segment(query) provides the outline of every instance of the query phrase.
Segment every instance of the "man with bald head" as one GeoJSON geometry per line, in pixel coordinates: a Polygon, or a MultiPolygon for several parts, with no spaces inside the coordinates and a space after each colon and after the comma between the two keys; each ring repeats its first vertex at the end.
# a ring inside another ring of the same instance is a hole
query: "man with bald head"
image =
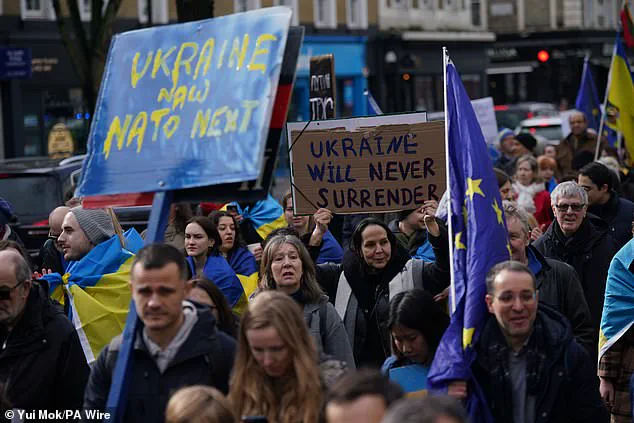
{"type": "Polygon", "coordinates": [[[67,263],[63,256],[62,248],[58,241],[59,236],[62,232],[62,224],[66,215],[71,209],[65,206],[61,206],[54,209],[49,216],[49,231],[48,238],[40,250],[39,256],[41,266],[44,270],[43,273],[50,271],[64,274],[67,263]]]}
{"type": "Polygon", "coordinates": [[[82,404],[83,393],[89,374],[89,368],[85,360],[78,336],[72,324],[63,313],[62,308],[51,300],[43,286],[32,281],[29,266],[19,252],[9,249],[0,252],[0,383],[4,384],[5,392],[13,409],[31,410],[78,409],[82,404]]]}
{"type": "MultiPolygon", "coordinates": [[[[597,140],[596,131],[589,130],[587,118],[582,111],[575,111],[569,115],[570,133],[564,138],[556,148],[556,156],[557,166],[556,177],[560,180],[567,177],[576,177],[576,171],[585,164],[582,156],[587,155],[592,162],[591,155],[595,152],[597,140]],[[573,164],[573,160],[580,163],[575,167],[573,164]]],[[[602,140],[601,149],[607,146],[606,140],[602,140]]]]}

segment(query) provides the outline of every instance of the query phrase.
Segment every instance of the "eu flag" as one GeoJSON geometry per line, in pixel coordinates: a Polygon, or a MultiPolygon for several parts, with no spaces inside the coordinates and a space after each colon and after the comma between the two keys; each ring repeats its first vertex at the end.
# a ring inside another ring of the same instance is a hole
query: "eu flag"
{"type": "Polygon", "coordinates": [[[453,380],[468,380],[468,408],[472,423],[493,421],[482,393],[472,375],[471,365],[475,357],[474,346],[489,315],[485,302],[486,288],[486,274],[491,267],[498,263],[509,259],[510,253],[506,228],[498,186],[489,157],[486,143],[474,111],[454,65],[449,61],[446,67],[446,123],[448,127],[447,145],[450,198],[450,222],[452,241],[452,297],[451,301],[453,312],[450,325],[442,339],[429,372],[429,379],[432,389],[443,389],[453,380]]]}
{"type": "Polygon", "coordinates": [[[581,82],[575,104],[575,108],[585,114],[588,123],[588,127],[598,131],[600,122],[600,104],[596,89],[590,68],[588,58],[585,58],[581,82]]]}

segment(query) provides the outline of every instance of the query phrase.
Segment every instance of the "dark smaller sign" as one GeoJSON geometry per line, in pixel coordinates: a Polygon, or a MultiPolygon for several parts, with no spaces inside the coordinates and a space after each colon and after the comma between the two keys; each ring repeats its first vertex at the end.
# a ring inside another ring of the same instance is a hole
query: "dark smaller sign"
{"type": "Polygon", "coordinates": [[[32,71],[31,60],[31,48],[12,48],[0,47],[0,79],[30,79],[32,71]]]}
{"type": "Polygon", "coordinates": [[[310,58],[310,89],[309,96],[311,115],[311,120],[323,120],[335,118],[336,110],[336,81],[334,65],[334,56],[330,54],[310,58]]]}

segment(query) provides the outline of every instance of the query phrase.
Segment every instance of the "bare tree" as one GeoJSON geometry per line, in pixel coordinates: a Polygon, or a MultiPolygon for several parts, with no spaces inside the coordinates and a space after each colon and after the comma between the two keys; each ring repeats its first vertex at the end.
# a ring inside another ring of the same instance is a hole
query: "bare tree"
{"type": "Polygon", "coordinates": [[[78,0],[73,0],[52,0],[56,16],[57,25],[63,42],[69,54],[80,79],[85,102],[92,120],[94,112],[107,54],[112,36],[112,26],[116,19],[122,0],[109,0],[104,8],[105,0],[91,0],[91,19],[87,22],[82,21],[78,0]],[[61,1],[65,1],[70,16],[66,19],[61,12],[61,1]]]}
{"type": "Polygon", "coordinates": [[[176,5],[178,20],[178,22],[186,22],[212,18],[214,17],[214,0],[176,0],[176,5]]]}

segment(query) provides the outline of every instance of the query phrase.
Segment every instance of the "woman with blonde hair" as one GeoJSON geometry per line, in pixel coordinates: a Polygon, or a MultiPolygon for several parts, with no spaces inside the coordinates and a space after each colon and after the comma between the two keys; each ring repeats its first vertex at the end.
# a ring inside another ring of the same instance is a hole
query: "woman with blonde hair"
{"type": "Polygon", "coordinates": [[[303,316],[310,333],[315,341],[320,358],[323,354],[346,363],[349,369],[355,367],[353,351],[341,318],[322,290],[317,280],[315,267],[308,251],[300,239],[293,235],[283,235],[279,234],[267,240],[262,258],[260,274],[261,278],[259,285],[261,290],[276,290],[291,296],[303,309],[303,316]]]}
{"type": "Polygon", "coordinates": [[[300,307],[289,295],[273,291],[266,291],[261,293],[251,302],[242,318],[238,342],[238,349],[231,380],[229,396],[234,412],[239,417],[254,416],[265,416],[269,422],[286,423],[316,423],[319,419],[322,396],[322,387],[319,370],[317,350],[304,322],[300,307]]]}
{"type": "Polygon", "coordinates": [[[517,161],[516,170],[514,176],[515,182],[512,188],[518,193],[517,202],[523,209],[534,216],[537,220],[542,231],[546,229],[551,223],[553,218],[550,203],[550,196],[539,176],[537,160],[531,155],[528,154],[520,157],[517,161]]]}
{"type": "Polygon", "coordinates": [[[166,414],[165,418],[167,423],[234,423],[237,421],[233,413],[230,402],[220,391],[212,387],[200,385],[196,385],[183,388],[177,391],[170,399],[167,405],[166,414]]]}

